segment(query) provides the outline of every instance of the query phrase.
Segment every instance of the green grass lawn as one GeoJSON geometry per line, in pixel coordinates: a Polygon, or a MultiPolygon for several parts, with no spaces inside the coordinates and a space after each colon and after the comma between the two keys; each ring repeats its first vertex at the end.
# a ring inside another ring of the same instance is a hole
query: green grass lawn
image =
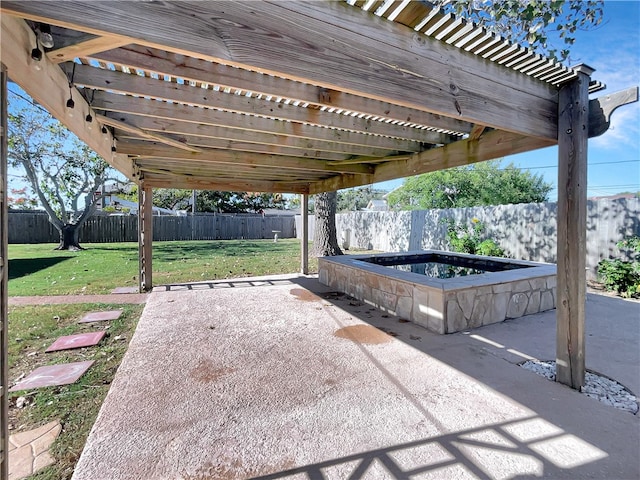
{"type": "MultiPolygon", "coordinates": [[[[57,462],[31,477],[35,479],[69,479],[102,403],[133,334],[143,305],[74,304],[9,307],[9,379],[12,384],[39,366],[95,359],[94,365],[75,383],[67,386],[42,388],[9,394],[9,424],[11,435],[37,427],[56,419],[61,421],[64,429],[50,450],[57,462]],[[108,325],[107,334],[98,346],[45,354],[46,348],[60,336],[103,329],[108,325]],[[88,311],[122,308],[124,313],[120,320],[91,324],[77,324],[78,320],[88,311]],[[26,406],[17,409],[16,400],[21,396],[26,398],[26,406]]],[[[111,244],[84,244],[85,250],[78,252],[55,251],[53,244],[37,245],[9,245],[9,296],[37,295],[90,294],[108,293],[117,286],[138,286],[138,243],[115,243],[111,244]]],[[[153,268],[155,285],[238,277],[299,272],[300,266],[300,241],[293,239],[285,239],[275,243],[271,240],[245,240],[170,242],[153,242],[153,268]]],[[[317,271],[317,259],[310,258],[310,271],[317,271]]]]}
{"type": "Polygon", "coordinates": [[[50,305],[15,307],[9,308],[9,380],[13,382],[40,366],[90,360],[96,360],[90,369],[74,384],[56,387],[48,387],[16,392],[9,394],[9,434],[15,434],[40,426],[57,419],[62,423],[63,430],[51,449],[55,464],[42,470],[30,478],[44,480],[70,479],[87,437],[133,334],[143,307],[142,305],[79,304],[75,305],[50,305]],[[58,352],[45,353],[46,348],[60,336],[106,329],[107,333],[97,346],[58,352]],[[118,320],[78,325],[78,320],[88,311],[122,309],[123,313],[118,320]],[[17,409],[16,401],[20,396],[26,398],[26,406],[17,409]]]}
{"type": "MultiPolygon", "coordinates": [[[[81,294],[104,294],[119,286],[138,286],[138,243],[105,243],[101,244],[83,244],[86,250],[77,252],[55,251],[53,244],[21,245],[9,245],[9,284],[8,291],[10,296],[81,294]]],[[[295,239],[282,239],[276,243],[271,240],[233,240],[211,241],[153,242],[153,285],[274,274],[300,272],[300,241],[295,239]]],[[[317,271],[317,260],[310,258],[310,272],[317,271]]]]}

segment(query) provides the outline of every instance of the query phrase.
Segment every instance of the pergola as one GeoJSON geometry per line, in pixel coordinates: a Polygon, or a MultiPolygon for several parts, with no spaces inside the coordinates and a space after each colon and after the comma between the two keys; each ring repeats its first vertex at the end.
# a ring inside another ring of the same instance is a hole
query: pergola
{"type": "MultiPolygon", "coordinates": [[[[510,42],[475,25],[446,14],[426,2],[393,1],[271,2],[154,1],[140,2],[108,1],[2,1],[2,132],[6,132],[6,81],[12,80],[118,170],[140,186],[140,287],[151,289],[151,200],[153,187],[301,193],[304,223],[302,270],[306,273],[307,250],[306,207],[310,194],[363,185],[486,160],[558,144],[559,150],[557,333],[558,380],[577,389],[584,381],[584,332],[587,139],[606,132],[613,109],[637,99],[637,87],[591,100],[588,95],[605,87],[590,78],[593,70],[585,65],[569,68],[510,42]],[[36,39],[37,32],[51,33],[55,45],[45,50],[36,39]]],[[[7,367],[7,269],[6,134],[2,136],[1,282],[2,320],[2,466],[6,469],[7,367]]]]}

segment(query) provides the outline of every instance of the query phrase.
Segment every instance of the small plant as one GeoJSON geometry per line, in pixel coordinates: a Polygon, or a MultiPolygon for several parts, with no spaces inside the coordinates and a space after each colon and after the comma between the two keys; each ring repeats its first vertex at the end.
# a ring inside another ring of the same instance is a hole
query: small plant
{"type": "Polygon", "coordinates": [[[640,237],[635,236],[623,240],[617,243],[618,248],[632,251],[630,252],[631,261],[626,261],[618,259],[603,259],[598,264],[598,275],[607,290],[614,291],[619,295],[626,298],[640,296],[640,237]]]}
{"type": "Polygon", "coordinates": [[[486,230],[485,225],[476,218],[472,218],[471,225],[461,224],[457,224],[452,220],[448,220],[447,231],[447,238],[453,251],[457,252],[488,256],[505,257],[505,252],[494,240],[487,238],[483,238],[486,230]]]}

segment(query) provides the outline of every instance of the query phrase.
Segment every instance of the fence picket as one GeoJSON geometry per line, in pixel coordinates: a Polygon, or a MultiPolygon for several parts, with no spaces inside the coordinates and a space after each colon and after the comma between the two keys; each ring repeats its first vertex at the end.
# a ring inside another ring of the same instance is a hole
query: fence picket
{"type": "MultiPolygon", "coordinates": [[[[237,239],[264,239],[273,238],[273,231],[277,229],[279,238],[296,238],[294,216],[287,217],[217,214],[196,215],[182,217],[174,216],[154,216],[154,241],[237,239]]],[[[138,219],[135,215],[121,216],[94,215],[82,226],[79,235],[81,243],[137,242],[138,238],[138,219]]],[[[23,243],[58,243],[59,235],[44,213],[13,211],[8,214],[9,224],[8,233],[10,243],[14,244],[23,243]]]]}

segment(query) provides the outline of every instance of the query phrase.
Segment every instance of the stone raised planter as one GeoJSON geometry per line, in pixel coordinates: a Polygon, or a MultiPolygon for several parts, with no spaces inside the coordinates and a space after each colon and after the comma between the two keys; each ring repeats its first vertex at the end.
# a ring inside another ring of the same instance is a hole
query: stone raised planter
{"type": "Polygon", "coordinates": [[[319,281],[323,284],[354,297],[371,305],[420,325],[435,333],[446,334],[474,328],[555,308],[556,292],[556,265],[550,264],[429,250],[429,251],[324,257],[319,259],[319,281]],[[488,265],[503,264],[508,270],[444,279],[433,278],[408,271],[397,270],[371,262],[401,263],[413,255],[456,258],[463,262],[470,262],[482,269],[488,265]]]}

